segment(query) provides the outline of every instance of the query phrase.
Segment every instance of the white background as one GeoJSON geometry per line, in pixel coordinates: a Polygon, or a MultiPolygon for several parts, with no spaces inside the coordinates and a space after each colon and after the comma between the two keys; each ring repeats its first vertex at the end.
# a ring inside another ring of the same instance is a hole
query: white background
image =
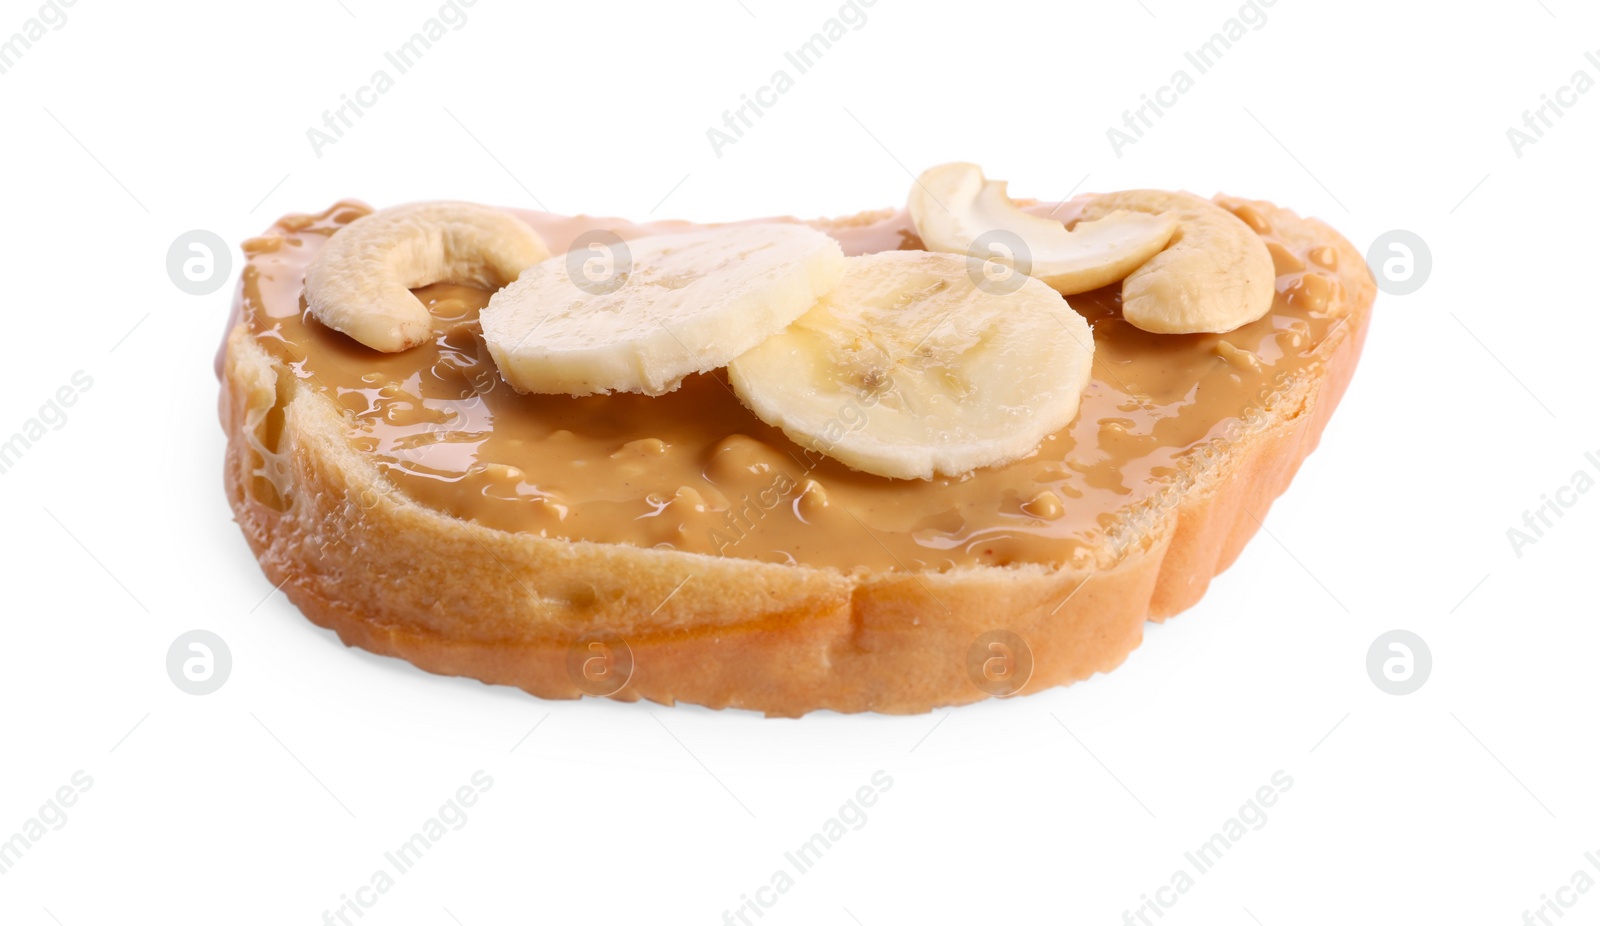
{"type": "MultiPolygon", "coordinates": [[[[0,880],[0,920],[8,924],[320,923],[479,768],[495,781],[470,814],[360,920],[363,924],[719,923],[880,768],[894,779],[860,830],[850,832],[759,921],[764,924],[1120,923],[1280,769],[1294,786],[1159,922],[1168,924],[1518,923],[1600,852],[1594,742],[1598,491],[1586,494],[1519,557],[1506,533],[1600,454],[1595,397],[1598,92],[1590,92],[1519,158],[1505,134],[1600,51],[1600,15],[1576,0],[1451,4],[1282,0],[1136,144],[1115,156],[1105,133],[1239,9],[1232,0],[944,4],[883,0],[739,142],[715,157],[705,133],[839,8],[835,0],[532,4],[482,0],[336,144],[315,156],[305,134],[439,8],[433,0],[134,4],[81,0],[0,79],[7,331],[0,436],[19,428],[79,369],[94,379],[67,418],[0,478],[5,530],[6,642],[0,646],[0,840],[14,832],[80,768],[94,785],[0,880]],[[913,171],[947,159],[974,159],[1026,197],[1149,186],[1265,197],[1329,220],[1362,249],[1387,229],[1413,230],[1432,246],[1433,274],[1414,296],[1381,296],[1360,371],[1322,442],[1241,558],[1191,612],[1159,627],[1116,673],[1039,695],[902,718],[814,715],[799,721],[598,701],[549,703],[347,649],[302,618],[263,578],[224,504],[212,358],[232,292],[186,296],[166,276],[168,244],[195,227],[238,243],[286,212],[318,210],[346,195],[382,205],[437,196],[643,219],[845,214],[902,201],[913,171]],[[205,698],[180,693],[164,669],[168,645],[194,627],[221,634],[235,658],[228,684],[205,698]],[[1434,672],[1417,694],[1391,697],[1367,678],[1367,647],[1394,627],[1418,632],[1433,651],[1434,672]]],[[[4,0],[0,39],[37,12],[37,0],[4,0]]],[[[1600,918],[1598,891],[1577,895],[1567,923],[1600,918]]]]}

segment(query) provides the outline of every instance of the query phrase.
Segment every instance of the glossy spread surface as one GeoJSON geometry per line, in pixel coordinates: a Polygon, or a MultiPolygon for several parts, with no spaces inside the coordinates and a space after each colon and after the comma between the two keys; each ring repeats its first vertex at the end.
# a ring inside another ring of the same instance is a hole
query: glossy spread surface
{"type": "MultiPolygon", "coordinates": [[[[435,342],[395,354],[373,352],[306,314],[302,286],[307,265],[329,235],[369,210],[342,202],[319,216],[291,216],[247,243],[240,312],[256,341],[304,383],[344,409],[352,445],[373,457],[387,488],[442,512],[502,530],[845,569],[921,570],[980,564],[1085,563],[1122,510],[1145,500],[1176,477],[1185,457],[1236,431],[1280,387],[1320,362],[1318,347],[1337,323],[1338,256],[1331,247],[1299,248],[1277,238],[1256,210],[1239,203],[1234,211],[1267,240],[1278,273],[1275,306],[1265,318],[1223,335],[1160,335],[1142,332],[1121,320],[1116,286],[1068,299],[1094,328],[1095,371],[1074,423],[1045,440],[1033,457],[959,477],[907,482],[864,474],[800,446],[754,417],[731,393],[723,371],[690,377],[678,391],[660,397],[519,395],[502,382],[479,333],[477,315],[490,293],[444,282],[415,291],[435,317],[435,342]]],[[[697,227],[674,222],[637,225],[618,220],[519,212],[559,255],[583,232],[603,228],[627,238],[697,227]]],[[[904,212],[886,212],[843,228],[817,222],[851,254],[920,246],[904,212]]],[[[1033,208],[1071,223],[1082,203],[1033,208]]]]}

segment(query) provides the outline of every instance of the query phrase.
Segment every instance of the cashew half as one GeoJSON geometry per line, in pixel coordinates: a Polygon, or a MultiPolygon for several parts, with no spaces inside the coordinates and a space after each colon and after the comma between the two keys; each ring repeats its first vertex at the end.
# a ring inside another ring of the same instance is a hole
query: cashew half
{"type": "Polygon", "coordinates": [[[1275,290],[1275,267],[1265,242],[1244,222],[1223,208],[1192,194],[1149,190],[1136,190],[1101,195],[1088,202],[1082,213],[1084,220],[1133,211],[1174,218],[1178,228],[1167,247],[1125,278],[1122,289],[1122,317],[1137,328],[1156,333],[1223,333],[1263,317],[1272,307],[1275,290]]]}
{"type": "Polygon", "coordinates": [[[378,351],[401,352],[432,339],[432,321],[428,310],[409,290],[441,281],[497,289],[514,282],[524,269],[550,256],[543,239],[527,224],[499,209],[462,202],[426,202],[393,207],[362,216],[332,235],[308,268],[305,285],[308,308],[315,319],[378,351]]]}

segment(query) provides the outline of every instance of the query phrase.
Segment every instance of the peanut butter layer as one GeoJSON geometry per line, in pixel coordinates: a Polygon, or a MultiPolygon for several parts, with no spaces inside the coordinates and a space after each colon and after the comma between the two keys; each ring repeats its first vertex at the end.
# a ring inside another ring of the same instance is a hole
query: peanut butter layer
{"type": "MultiPolygon", "coordinates": [[[[1248,202],[1226,203],[1268,242],[1278,276],[1273,310],[1256,322],[1222,335],[1156,335],[1122,321],[1117,286],[1068,299],[1093,327],[1096,346],[1094,377],[1073,423],[1045,440],[1031,458],[953,478],[906,482],[861,473],[800,446],[753,416],[729,390],[723,371],[691,377],[675,392],[660,397],[518,395],[501,380],[479,333],[478,316],[490,293],[444,282],[415,291],[435,316],[434,342],[394,355],[370,350],[308,316],[302,294],[305,269],[330,234],[370,210],[346,201],[317,216],[287,216],[262,237],[247,242],[240,311],[256,340],[298,379],[344,408],[352,445],[373,457],[387,489],[450,515],[506,531],[844,569],[920,570],[1025,563],[1086,565],[1124,514],[1173,484],[1190,456],[1241,433],[1283,386],[1314,374],[1345,305],[1335,247],[1281,240],[1248,202]]],[[[816,222],[851,254],[921,246],[904,212],[885,212],[848,224],[816,222]]],[[[518,212],[560,254],[583,232],[604,228],[624,238],[696,228],[681,222],[648,223],[518,212]]],[[[1033,207],[1071,224],[1081,203],[1033,207]]],[[[859,426],[842,410],[840,428],[859,426]]]]}

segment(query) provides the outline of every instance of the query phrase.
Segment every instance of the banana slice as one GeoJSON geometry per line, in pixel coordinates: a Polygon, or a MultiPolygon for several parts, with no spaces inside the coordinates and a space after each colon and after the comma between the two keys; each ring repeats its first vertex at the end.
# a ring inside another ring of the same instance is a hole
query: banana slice
{"type": "Polygon", "coordinates": [[[319,252],[307,272],[305,286],[308,311],[321,322],[374,349],[387,352],[403,351],[432,339],[431,315],[410,289],[441,282],[499,288],[515,280],[522,270],[550,256],[543,239],[522,221],[498,209],[464,202],[427,202],[392,207],[363,216],[336,232],[319,252]]]}
{"type": "Polygon", "coordinates": [[[763,421],[778,427],[799,444],[872,474],[905,479],[961,474],[1026,456],[1047,436],[1071,423],[1089,379],[1094,345],[1088,324],[1053,290],[1038,280],[1022,277],[1019,287],[992,286],[959,255],[919,251],[893,251],[852,258],[839,286],[790,327],[729,363],[729,380],[740,399],[763,421]]]}
{"type": "Polygon", "coordinates": [[[519,392],[585,394],[619,391],[658,395],[675,390],[687,375],[715,369],[784,329],[834,287],[844,272],[845,259],[837,242],[821,232],[798,224],[759,224],[610,242],[608,278],[598,281],[582,269],[578,253],[548,260],[529,269],[512,285],[494,295],[481,314],[484,337],[504,379],[519,392]]]}
{"type": "Polygon", "coordinates": [[[1276,277],[1272,258],[1263,240],[1242,220],[1221,207],[1192,194],[1147,190],[1135,190],[1097,196],[1081,212],[1085,220],[1130,211],[1170,217],[1178,221],[1178,228],[1167,247],[1124,279],[1122,290],[1123,318],[1138,328],[1155,333],[1224,333],[1261,318],[1271,309],[1276,277]]]}
{"type": "Polygon", "coordinates": [[[967,163],[950,163],[927,169],[912,186],[907,207],[926,249],[998,259],[1068,295],[1089,291],[1121,280],[1164,248],[1175,231],[1176,222],[1172,217],[1135,211],[1107,213],[1093,221],[1081,221],[1069,232],[1062,223],[1024,212],[1006,195],[1006,181],[986,180],[979,166],[967,163]]]}

